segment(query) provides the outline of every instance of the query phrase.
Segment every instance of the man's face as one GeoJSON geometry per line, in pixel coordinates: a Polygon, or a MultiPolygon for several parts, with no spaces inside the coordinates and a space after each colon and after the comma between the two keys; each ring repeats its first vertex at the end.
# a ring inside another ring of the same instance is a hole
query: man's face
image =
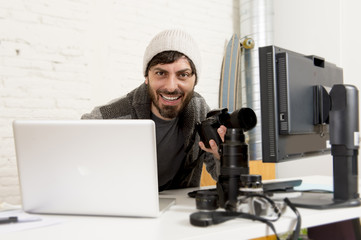
{"type": "Polygon", "coordinates": [[[191,67],[188,61],[184,56],[172,63],[168,64],[159,64],[154,66],[149,69],[148,78],[147,76],[145,82],[148,86],[148,90],[152,100],[151,111],[158,117],[165,120],[169,120],[177,117],[180,111],[188,104],[192,97],[194,91],[196,75],[192,72],[191,67]]]}

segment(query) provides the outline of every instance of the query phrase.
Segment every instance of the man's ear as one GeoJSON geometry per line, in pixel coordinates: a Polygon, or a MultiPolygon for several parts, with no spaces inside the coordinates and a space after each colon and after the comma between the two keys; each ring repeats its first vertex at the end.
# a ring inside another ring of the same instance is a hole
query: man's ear
{"type": "Polygon", "coordinates": [[[148,77],[149,76],[145,77],[145,84],[147,84],[147,86],[149,82],[148,77]]]}

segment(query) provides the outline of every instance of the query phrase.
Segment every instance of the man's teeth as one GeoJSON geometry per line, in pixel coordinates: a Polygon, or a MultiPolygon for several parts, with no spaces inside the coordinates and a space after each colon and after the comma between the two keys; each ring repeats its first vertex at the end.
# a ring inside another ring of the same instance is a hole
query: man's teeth
{"type": "Polygon", "coordinates": [[[172,101],[176,100],[180,98],[180,96],[176,97],[169,97],[161,95],[162,97],[163,98],[168,101],[172,101]]]}

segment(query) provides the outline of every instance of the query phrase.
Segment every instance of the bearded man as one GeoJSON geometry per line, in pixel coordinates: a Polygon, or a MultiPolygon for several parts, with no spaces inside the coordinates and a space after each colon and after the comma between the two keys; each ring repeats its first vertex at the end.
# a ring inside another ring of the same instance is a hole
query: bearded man
{"type": "MultiPolygon", "coordinates": [[[[199,186],[203,163],[205,163],[206,168],[213,178],[217,179],[219,168],[219,160],[218,147],[214,140],[210,140],[211,148],[206,149],[195,129],[196,123],[205,120],[206,116],[210,109],[201,95],[194,91],[201,68],[201,60],[199,48],[193,38],[186,32],[176,29],[161,31],[150,42],[145,52],[143,60],[143,71],[145,79],[144,83],[123,97],[114,100],[105,105],[96,107],[89,113],[83,115],[81,119],[151,119],[155,122],[156,128],[158,175],[159,191],[170,189],[199,186]]],[[[223,140],[225,132],[225,127],[222,126],[217,130],[223,140]]]]}

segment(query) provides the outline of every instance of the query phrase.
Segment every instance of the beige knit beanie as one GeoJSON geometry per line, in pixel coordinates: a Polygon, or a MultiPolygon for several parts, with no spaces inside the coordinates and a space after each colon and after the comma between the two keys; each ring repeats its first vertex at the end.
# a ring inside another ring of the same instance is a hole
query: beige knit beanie
{"type": "Polygon", "coordinates": [[[195,66],[197,75],[199,78],[201,67],[201,60],[200,51],[197,44],[193,38],[187,33],[181,30],[177,29],[173,29],[169,30],[166,30],[159,33],[153,38],[146,49],[143,60],[143,73],[146,74],[146,69],[148,64],[152,59],[156,55],[164,51],[177,51],[184,54],[190,59],[191,59],[195,66]]]}

